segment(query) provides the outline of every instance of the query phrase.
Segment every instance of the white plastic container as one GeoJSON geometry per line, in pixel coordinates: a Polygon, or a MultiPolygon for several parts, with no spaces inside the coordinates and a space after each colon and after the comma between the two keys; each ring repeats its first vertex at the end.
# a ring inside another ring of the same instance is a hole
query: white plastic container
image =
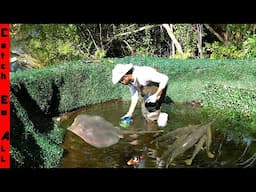
{"type": "Polygon", "coordinates": [[[161,112],[158,118],[157,122],[158,126],[163,127],[165,127],[167,124],[168,118],[168,114],[166,113],[161,112]]]}

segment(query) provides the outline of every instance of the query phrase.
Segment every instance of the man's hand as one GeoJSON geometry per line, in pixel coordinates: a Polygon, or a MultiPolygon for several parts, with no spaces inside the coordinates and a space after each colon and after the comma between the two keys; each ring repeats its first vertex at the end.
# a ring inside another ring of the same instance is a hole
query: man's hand
{"type": "Polygon", "coordinates": [[[127,113],[128,114],[126,114],[119,119],[124,120],[126,118],[131,118],[131,115],[127,113]]]}
{"type": "Polygon", "coordinates": [[[147,103],[154,103],[161,97],[156,95],[156,94],[154,94],[150,96],[144,101],[147,103]]]}

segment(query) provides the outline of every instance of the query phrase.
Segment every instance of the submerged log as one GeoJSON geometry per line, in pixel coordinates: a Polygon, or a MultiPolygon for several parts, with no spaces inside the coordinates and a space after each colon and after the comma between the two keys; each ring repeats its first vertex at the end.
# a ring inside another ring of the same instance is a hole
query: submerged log
{"type": "Polygon", "coordinates": [[[167,158],[166,165],[166,167],[170,167],[168,166],[173,162],[176,157],[182,154],[188,150],[189,149],[195,146],[195,149],[193,153],[191,158],[190,158],[184,161],[187,165],[191,165],[193,160],[204,145],[205,143],[208,157],[213,159],[214,155],[210,152],[210,146],[212,141],[211,124],[215,121],[210,121],[212,122],[202,125],[203,124],[197,125],[190,125],[185,127],[179,128],[171,132],[156,139],[156,141],[161,142],[166,142],[167,145],[171,140],[172,142],[174,138],[175,140],[162,155],[161,158],[162,160],[167,158]]]}

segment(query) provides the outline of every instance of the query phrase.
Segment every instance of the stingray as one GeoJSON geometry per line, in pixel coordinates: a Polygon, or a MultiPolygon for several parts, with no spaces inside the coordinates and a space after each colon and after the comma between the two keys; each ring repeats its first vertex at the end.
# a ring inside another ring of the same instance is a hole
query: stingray
{"type": "Polygon", "coordinates": [[[114,126],[103,118],[99,116],[92,116],[83,114],[79,114],[74,120],[72,124],[68,129],[69,130],[84,140],[84,141],[97,148],[101,148],[108,147],[115,144],[119,142],[120,138],[123,138],[123,134],[119,128],[114,126]]]}
{"type": "Polygon", "coordinates": [[[156,133],[163,132],[163,130],[141,131],[137,131],[123,130],[119,128],[121,127],[116,127],[112,124],[100,116],[92,116],[84,114],[79,114],[74,120],[71,126],[67,128],[69,130],[81,138],[86,142],[91,145],[97,148],[101,148],[108,147],[117,143],[118,143],[121,138],[124,138],[124,134],[137,134],[156,133]]]}

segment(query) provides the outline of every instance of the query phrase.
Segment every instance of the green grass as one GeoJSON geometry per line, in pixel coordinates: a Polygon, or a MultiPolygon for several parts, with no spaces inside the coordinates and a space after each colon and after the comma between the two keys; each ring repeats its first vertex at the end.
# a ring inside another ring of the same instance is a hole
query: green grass
{"type": "Polygon", "coordinates": [[[206,85],[214,83],[217,84],[230,86],[247,89],[254,89],[256,86],[256,59],[240,60],[230,60],[232,59],[224,60],[200,59],[174,59],[151,57],[126,57],[113,60],[117,63],[132,63],[135,65],[140,65],[153,66],[157,67],[159,71],[164,73],[169,76],[169,85],[167,94],[172,97],[173,101],[180,102],[203,99],[201,93],[206,85]]]}

